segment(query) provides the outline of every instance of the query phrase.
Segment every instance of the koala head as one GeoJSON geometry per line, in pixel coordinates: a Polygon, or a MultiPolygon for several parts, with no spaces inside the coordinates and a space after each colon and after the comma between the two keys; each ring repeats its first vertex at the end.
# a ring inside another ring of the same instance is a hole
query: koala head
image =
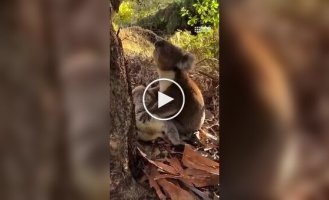
{"type": "Polygon", "coordinates": [[[153,55],[159,69],[164,71],[177,69],[182,70],[188,70],[192,68],[195,59],[193,55],[189,53],[185,53],[179,48],[168,42],[164,40],[160,40],[155,43],[155,49],[153,55]]]}

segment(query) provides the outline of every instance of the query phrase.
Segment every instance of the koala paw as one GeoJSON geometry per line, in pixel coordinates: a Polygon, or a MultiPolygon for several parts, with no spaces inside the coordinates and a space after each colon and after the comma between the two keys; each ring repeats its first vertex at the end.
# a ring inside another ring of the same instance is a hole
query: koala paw
{"type": "Polygon", "coordinates": [[[179,133],[176,127],[171,121],[167,121],[166,124],[166,131],[164,133],[165,135],[170,141],[173,145],[178,145],[183,144],[182,140],[180,138],[179,133]]]}
{"type": "Polygon", "coordinates": [[[139,118],[139,122],[140,120],[143,124],[144,123],[148,121],[150,121],[151,117],[147,112],[145,112],[141,114],[139,118]]]}

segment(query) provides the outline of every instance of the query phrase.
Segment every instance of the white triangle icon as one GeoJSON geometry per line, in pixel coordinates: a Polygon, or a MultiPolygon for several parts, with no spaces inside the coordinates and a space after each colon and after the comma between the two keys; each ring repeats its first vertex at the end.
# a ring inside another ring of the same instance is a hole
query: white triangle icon
{"type": "Polygon", "coordinates": [[[158,108],[159,108],[174,100],[173,98],[167,95],[163,94],[163,93],[158,91],[158,108]]]}

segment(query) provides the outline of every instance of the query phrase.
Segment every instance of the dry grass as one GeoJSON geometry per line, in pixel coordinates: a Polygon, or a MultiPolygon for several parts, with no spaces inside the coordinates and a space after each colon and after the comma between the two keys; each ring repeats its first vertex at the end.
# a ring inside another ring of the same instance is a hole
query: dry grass
{"type": "Polygon", "coordinates": [[[135,33],[135,31],[127,28],[123,29],[120,29],[119,36],[121,39],[124,51],[126,55],[136,55],[136,54],[142,57],[149,58],[151,58],[153,53],[154,47],[152,43],[145,39],[146,38],[142,35],[135,33]]]}

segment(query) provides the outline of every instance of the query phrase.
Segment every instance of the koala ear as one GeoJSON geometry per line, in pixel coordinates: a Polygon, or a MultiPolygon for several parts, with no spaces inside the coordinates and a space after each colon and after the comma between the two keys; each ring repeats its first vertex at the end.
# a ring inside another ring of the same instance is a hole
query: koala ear
{"type": "Polygon", "coordinates": [[[186,53],[182,58],[180,62],[179,62],[177,67],[182,70],[190,70],[192,67],[194,63],[195,57],[190,53],[186,53]]]}

